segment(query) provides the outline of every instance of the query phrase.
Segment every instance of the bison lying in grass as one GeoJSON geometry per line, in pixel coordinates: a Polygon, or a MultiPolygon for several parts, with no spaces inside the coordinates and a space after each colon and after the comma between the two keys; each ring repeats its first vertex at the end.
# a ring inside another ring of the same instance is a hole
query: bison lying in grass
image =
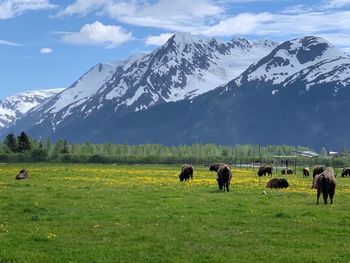
{"type": "Polygon", "coordinates": [[[181,182],[184,181],[186,181],[190,179],[193,179],[193,167],[190,165],[186,164],[182,166],[181,172],[179,176],[181,182]]]}
{"type": "Polygon", "coordinates": [[[269,181],[268,182],[266,186],[266,188],[276,188],[274,189],[281,188],[288,188],[289,186],[288,181],[286,179],[282,178],[274,178],[269,181]]]}
{"type": "Polygon", "coordinates": [[[217,180],[219,188],[219,190],[221,190],[225,191],[225,188],[229,193],[229,188],[231,179],[232,177],[232,173],[230,167],[227,165],[222,165],[217,172],[217,180]]]}
{"type": "Polygon", "coordinates": [[[29,174],[27,170],[23,169],[17,174],[17,175],[15,179],[18,180],[27,179],[29,178],[29,174]]]}
{"type": "Polygon", "coordinates": [[[264,176],[267,174],[272,176],[272,172],[273,170],[272,166],[261,166],[258,171],[258,175],[259,177],[264,176]]]}
{"type": "Polygon", "coordinates": [[[324,204],[327,204],[328,195],[330,198],[331,204],[333,204],[333,197],[335,193],[336,183],[336,179],[335,177],[333,168],[329,167],[322,173],[316,175],[313,181],[313,188],[317,189],[317,204],[319,204],[319,198],[321,193],[323,194],[324,204]]]}

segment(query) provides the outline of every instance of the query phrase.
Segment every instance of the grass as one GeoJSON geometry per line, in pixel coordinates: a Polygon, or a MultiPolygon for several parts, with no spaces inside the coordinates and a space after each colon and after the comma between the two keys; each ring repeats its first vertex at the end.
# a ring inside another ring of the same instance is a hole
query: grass
{"type": "Polygon", "coordinates": [[[206,167],[195,167],[194,182],[180,183],[177,177],[181,166],[149,165],[122,166],[114,165],[58,165],[41,164],[27,166],[31,175],[29,180],[19,181],[13,179],[23,165],[0,165],[0,263],[11,262],[350,262],[349,230],[350,192],[350,179],[337,177],[338,183],[333,205],[316,205],[315,191],[310,189],[311,179],[303,179],[300,172],[296,175],[286,175],[291,186],[286,190],[269,190],[264,187],[269,178],[258,179],[255,171],[235,169],[230,193],[218,192],[214,173],[208,172],[206,167]]]}

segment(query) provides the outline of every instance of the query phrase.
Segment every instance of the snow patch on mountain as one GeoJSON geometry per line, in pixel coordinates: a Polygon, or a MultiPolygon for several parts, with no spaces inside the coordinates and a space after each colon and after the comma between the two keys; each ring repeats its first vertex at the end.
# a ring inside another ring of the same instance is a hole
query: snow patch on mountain
{"type": "Polygon", "coordinates": [[[269,53],[273,48],[277,46],[276,42],[266,40],[262,41],[252,41],[236,37],[227,42],[220,42],[214,39],[209,40],[205,40],[187,33],[177,33],[168,40],[166,44],[143,58],[138,60],[132,67],[126,70],[119,82],[117,81],[113,84],[104,99],[113,100],[118,104],[117,108],[123,105],[133,106],[135,111],[142,109],[146,109],[156,104],[164,102],[173,102],[185,99],[191,99],[227,82],[240,74],[251,64],[269,53]],[[146,91],[152,97],[146,102],[141,99],[145,94],[146,91]]]}
{"type": "MultiPolygon", "coordinates": [[[[317,37],[304,37],[306,38],[296,39],[284,42],[273,50],[270,55],[255,63],[251,66],[248,69],[245,73],[247,80],[252,81],[270,81],[274,84],[279,84],[285,81],[289,77],[296,73],[315,65],[323,61],[334,61],[338,60],[339,63],[343,63],[340,59],[347,59],[349,58],[347,54],[337,49],[324,39],[317,37]]],[[[237,79],[237,84],[240,84],[240,82],[243,78],[237,79]]]]}
{"type": "Polygon", "coordinates": [[[251,64],[268,54],[276,47],[277,43],[269,40],[253,41],[236,37],[227,42],[221,42],[214,39],[206,40],[187,33],[177,33],[168,40],[166,44],[150,53],[134,56],[128,59],[105,64],[99,64],[93,67],[77,81],[63,92],[54,97],[49,101],[30,111],[28,121],[24,120],[19,126],[33,126],[34,122],[48,130],[58,131],[59,126],[63,126],[67,123],[74,123],[83,119],[106,118],[114,113],[125,114],[135,111],[146,110],[158,104],[177,101],[185,99],[191,99],[226,83],[240,74],[251,64]]]}
{"type": "Polygon", "coordinates": [[[29,91],[23,92],[13,95],[0,100],[0,129],[8,126],[12,123],[19,118],[23,116],[29,111],[34,108],[43,103],[57,94],[63,91],[65,89],[52,89],[50,90],[43,90],[29,91]]]}
{"type": "Polygon", "coordinates": [[[58,112],[67,106],[73,104],[77,106],[85,102],[88,98],[96,93],[96,87],[100,87],[111,77],[115,70],[116,66],[111,64],[98,64],[91,69],[83,76],[70,87],[60,94],[55,101],[53,105],[46,110],[47,112],[56,113],[58,112]]]}

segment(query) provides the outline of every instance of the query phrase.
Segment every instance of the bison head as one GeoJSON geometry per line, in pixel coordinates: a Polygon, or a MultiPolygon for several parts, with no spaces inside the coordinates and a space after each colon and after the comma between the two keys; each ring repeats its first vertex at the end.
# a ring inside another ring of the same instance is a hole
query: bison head
{"type": "Polygon", "coordinates": [[[280,184],[282,188],[288,188],[289,186],[289,184],[287,180],[283,178],[283,179],[280,180],[280,184]]]}
{"type": "Polygon", "coordinates": [[[212,171],[216,171],[216,166],[214,165],[210,165],[209,170],[212,171]]]}
{"type": "Polygon", "coordinates": [[[184,177],[183,173],[180,173],[179,178],[181,182],[184,181],[185,178],[184,177]]]}

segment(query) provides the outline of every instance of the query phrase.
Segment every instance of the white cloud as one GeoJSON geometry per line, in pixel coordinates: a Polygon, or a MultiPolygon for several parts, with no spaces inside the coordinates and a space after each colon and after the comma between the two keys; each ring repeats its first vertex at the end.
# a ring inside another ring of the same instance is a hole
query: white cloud
{"type": "Polygon", "coordinates": [[[63,10],[57,13],[58,16],[67,15],[85,15],[92,12],[107,15],[123,23],[145,27],[153,27],[165,29],[169,29],[175,31],[192,31],[199,25],[203,24],[206,19],[223,13],[224,9],[218,5],[212,0],[198,0],[194,1],[182,0],[160,0],[153,2],[146,0],[117,1],[113,0],[76,0],[73,4],[69,5],[63,10]]]}
{"type": "MultiPolygon", "coordinates": [[[[77,0],[60,12],[69,15],[85,15],[92,12],[98,15],[106,15],[120,22],[134,26],[155,28],[174,32],[178,31],[213,37],[225,37],[235,35],[250,35],[281,39],[311,35],[334,34],[332,38],[346,34],[350,29],[350,11],[338,9],[336,8],[350,4],[350,0],[324,0],[314,4],[305,4],[288,7],[278,12],[248,13],[240,13],[233,15],[229,13],[229,9],[235,4],[246,3],[247,0],[199,0],[195,1],[181,0],[129,0],[77,0]]],[[[146,44],[158,45],[164,41],[165,36],[159,35],[146,38],[146,44]]],[[[248,0],[250,2],[275,1],[277,0],[248,0]]]]}
{"type": "Polygon", "coordinates": [[[132,37],[132,32],[127,32],[119,26],[105,25],[98,21],[96,21],[91,24],[87,24],[82,27],[79,32],[74,32],[64,33],[61,39],[66,43],[70,43],[84,45],[103,45],[109,48],[113,48],[123,43],[129,41],[132,37]]]}
{"type": "Polygon", "coordinates": [[[40,53],[43,54],[49,54],[53,52],[53,49],[49,48],[41,48],[40,53]]]}
{"type": "Polygon", "coordinates": [[[289,37],[309,35],[317,35],[330,32],[339,34],[350,31],[350,11],[328,12],[318,12],[295,14],[275,13],[245,13],[225,19],[211,26],[204,26],[194,33],[210,36],[229,36],[237,34],[246,35],[256,35],[274,37],[289,37]]]}
{"type": "Polygon", "coordinates": [[[218,16],[223,13],[223,9],[210,0],[198,0],[194,1],[182,0],[160,0],[153,4],[145,3],[147,4],[132,4],[125,2],[107,6],[106,11],[111,17],[125,23],[138,26],[149,27],[153,27],[175,31],[184,31],[191,32],[195,30],[195,28],[203,24],[207,18],[218,16]]]}
{"type": "Polygon", "coordinates": [[[166,43],[166,41],[174,34],[168,33],[163,33],[157,36],[148,36],[145,41],[146,45],[149,45],[160,46],[166,43]]]}
{"type": "Polygon", "coordinates": [[[73,3],[74,4],[69,5],[64,9],[58,12],[57,16],[74,15],[74,14],[81,15],[86,15],[91,12],[98,10],[109,4],[112,0],[78,0],[73,3]]]}
{"type": "Polygon", "coordinates": [[[273,15],[269,13],[262,13],[258,14],[248,13],[243,13],[236,16],[225,19],[216,24],[217,25],[210,26],[205,29],[198,31],[198,33],[203,35],[210,36],[231,36],[237,34],[249,34],[256,33],[256,28],[265,23],[271,23],[273,20],[273,15]]]}
{"type": "Polygon", "coordinates": [[[349,5],[350,5],[350,0],[327,0],[329,1],[325,1],[323,5],[324,8],[338,8],[343,7],[349,5]]]}
{"type": "Polygon", "coordinates": [[[0,19],[7,19],[22,15],[23,13],[27,11],[40,10],[47,9],[51,9],[56,7],[56,5],[50,3],[49,0],[4,0],[0,2],[0,19]]]}
{"type": "Polygon", "coordinates": [[[22,46],[22,45],[11,41],[3,40],[0,39],[0,45],[15,46],[22,46]]]}

